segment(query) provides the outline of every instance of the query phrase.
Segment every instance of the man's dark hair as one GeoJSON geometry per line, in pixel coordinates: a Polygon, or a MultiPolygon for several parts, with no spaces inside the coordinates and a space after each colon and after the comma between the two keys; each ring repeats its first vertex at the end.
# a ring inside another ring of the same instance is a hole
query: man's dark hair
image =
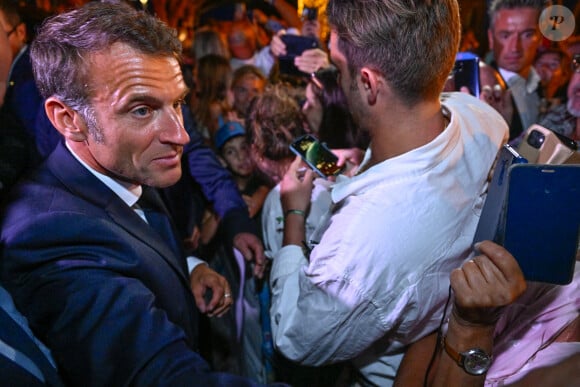
{"type": "Polygon", "coordinates": [[[498,11],[504,9],[534,8],[541,12],[541,11],[546,4],[546,0],[493,0],[489,8],[488,13],[490,21],[490,26],[493,27],[495,16],[498,11]]]}
{"type": "Polygon", "coordinates": [[[411,105],[426,97],[434,98],[439,95],[454,63],[460,39],[460,26],[459,7],[456,0],[330,0],[327,9],[329,24],[338,37],[338,47],[345,57],[352,75],[365,66],[379,71],[387,80],[392,89],[402,100],[411,105]]]}
{"type": "Polygon", "coordinates": [[[91,88],[88,71],[90,67],[91,55],[107,49],[115,43],[123,43],[144,54],[162,57],[171,56],[181,61],[182,46],[175,31],[156,18],[142,11],[137,10],[123,3],[89,2],[83,7],[51,17],[44,22],[31,46],[31,57],[34,74],[39,90],[44,97],[56,96],[72,108],[80,112],[89,106],[89,100],[91,96],[91,88]]]}

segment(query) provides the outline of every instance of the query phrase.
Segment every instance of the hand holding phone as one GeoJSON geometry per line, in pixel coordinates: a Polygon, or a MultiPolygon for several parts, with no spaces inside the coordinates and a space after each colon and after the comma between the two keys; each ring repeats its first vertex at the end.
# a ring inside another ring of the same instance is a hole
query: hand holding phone
{"type": "Polygon", "coordinates": [[[528,128],[521,143],[518,148],[518,152],[531,163],[544,164],[564,164],[577,152],[578,148],[576,144],[572,139],[550,130],[537,124],[534,124],[528,128]]]}
{"type": "Polygon", "coordinates": [[[311,49],[318,48],[319,46],[318,42],[315,38],[296,35],[289,34],[286,34],[279,36],[286,48],[286,54],[279,56],[279,60],[280,72],[284,74],[304,76],[305,74],[296,67],[294,63],[294,59],[299,56],[305,51],[311,49]]]}
{"type": "Polygon", "coordinates": [[[321,177],[326,178],[330,176],[335,176],[341,172],[342,168],[337,165],[338,157],[331,152],[326,146],[313,136],[308,134],[298,138],[290,145],[290,149],[296,154],[300,156],[305,163],[321,177]]]}
{"type": "Polygon", "coordinates": [[[466,87],[469,89],[469,93],[479,98],[480,92],[479,58],[477,55],[469,52],[461,52],[457,53],[454,67],[452,71],[452,80],[454,84],[454,90],[459,91],[462,87],[466,87]]]}

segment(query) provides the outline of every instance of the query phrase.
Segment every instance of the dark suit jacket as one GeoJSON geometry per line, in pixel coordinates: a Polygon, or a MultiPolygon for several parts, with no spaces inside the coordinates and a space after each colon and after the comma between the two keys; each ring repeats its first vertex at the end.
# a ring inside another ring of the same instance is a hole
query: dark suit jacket
{"type": "Polygon", "coordinates": [[[59,387],[63,385],[59,375],[48,359],[47,355],[39,347],[28,327],[26,321],[14,306],[12,299],[6,290],[0,285],[0,373],[5,384],[13,386],[52,386],[59,387]]]}
{"type": "Polygon", "coordinates": [[[197,319],[195,306],[183,258],[176,256],[160,236],[114,193],[97,179],[74,158],[61,143],[39,169],[11,192],[1,225],[2,255],[0,273],[4,285],[11,293],[19,310],[26,316],[33,331],[51,349],[66,382],[80,386],[159,385],[245,385],[250,383],[228,375],[210,373],[207,363],[195,352],[197,319]]]}
{"type": "Polygon", "coordinates": [[[36,85],[33,74],[30,56],[30,50],[28,46],[19,57],[17,57],[12,66],[9,83],[6,93],[5,102],[7,106],[22,123],[32,138],[35,134],[35,122],[37,118],[38,110],[42,107],[43,100],[36,85]]]}

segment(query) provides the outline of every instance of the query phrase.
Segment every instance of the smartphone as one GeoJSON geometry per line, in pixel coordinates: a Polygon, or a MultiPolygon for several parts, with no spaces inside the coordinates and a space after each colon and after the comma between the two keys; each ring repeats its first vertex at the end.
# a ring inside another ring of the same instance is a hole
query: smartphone
{"type": "Polygon", "coordinates": [[[525,164],[514,166],[510,172],[508,195],[506,201],[505,217],[504,221],[505,227],[502,244],[517,260],[526,280],[565,285],[570,283],[573,278],[580,233],[580,202],[578,194],[580,190],[580,165],[555,165],[525,164]]]}
{"type": "Polygon", "coordinates": [[[297,138],[290,146],[291,151],[300,156],[309,167],[313,170],[321,177],[326,178],[330,176],[335,176],[341,172],[342,168],[337,165],[338,157],[330,151],[328,147],[313,136],[308,134],[297,138]]]}
{"type": "Polygon", "coordinates": [[[456,60],[452,72],[452,77],[454,86],[453,89],[459,92],[462,87],[466,87],[469,89],[469,93],[479,98],[480,92],[479,58],[480,57],[470,52],[459,52],[456,56],[456,60]]]}
{"type": "Polygon", "coordinates": [[[539,125],[535,124],[528,128],[521,143],[518,148],[518,152],[531,163],[544,164],[564,164],[578,151],[578,147],[574,140],[539,125]]]}
{"type": "Polygon", "coordinates": [[[280,37],[286,47],[286,54],[279,57],[279,63],[280,73],[290,75],[305,76],[306,74],[298,69],[294,64],[294,59],[308,49],[318,48],[319,46],[317,39],[310,37],[289,34],[285,34],[280,37]]]}
{"type": "Polygon", "coordinates": [[[473,242],[476,243],[485,240],[491,240],[495,242],[500,243],[503,239],[502,235],[504,230],[502,223],[505,208],[504,205],[508,190],[508,174],[512,166],[518,164],[526,164],[528,161],[524,158],[512,147],[506,143],[499,151],[493,169],[492,177],[489,184],[485,201],[476,230],[473,242]]]}
{"type": "Polygon", "coordinates": [[[473,241],[491,240],[505,247],[517,260],[526,280],[558,284],[567,284],[571,282],[573,275],[580,234],[580,202],[577,197],[580,190],[580,165],[553,165],[530,164],[507,144],[500,151],[473,241]]]}

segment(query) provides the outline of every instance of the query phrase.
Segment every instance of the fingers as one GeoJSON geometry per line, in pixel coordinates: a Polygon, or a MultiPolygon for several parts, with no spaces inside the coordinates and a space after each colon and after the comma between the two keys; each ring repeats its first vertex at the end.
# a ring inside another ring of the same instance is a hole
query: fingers
{"type": "Polygon", "coordinates": [[[253,234],[249,233],[238,233],[234,239],[234,246],[244,258],[247,261],[252,261],[255,263],[254,268],[254,275],[258,278],[262,278],[266,267],[264,251],[263,245],[259,238],[253,234]]]}
{"type": "Polygon", "coordinates": [[[218,279],[216,278],[211,279],[214,280],[206,286],[211,290],[211,298],[207,306],[206,311],[209,317],[220,317],[224,315],[233,303],[233,297],[227,281],[222,277],[218,279]]]}
{"type": "Polygon", "coordinates": [[[207,313],[210,317],[223,315],[229,309],[233,303],[233,299],[231,289],[226,279],[204,264],[200,264],[192,271],[190,279],[192,292],[197,306],[202,313],[207,313]]]}
{"type": "Polygon", "coordinates": [[[503,247],[491,241],[484,241],[479,243],[475,246],[476,250],[484,254],[486,258],[490,260],[503,278],[507,280],[515,281],[519,279],[523,279],[523,274],[515,258],[503,247]]]}
{"type": "Polygon", "coordinates": [[[306,73],[313,73],[317,71],[321,68],[325,68],[329,66],[328,56],[323,50],[319,49],[310,49],[304,51],[301,55],[295,58],[294,63],[298,69],[306,73]]]}
{"type": "Polygon", "coordinates": [[[526,290],[526,282],[515,258],[501,246],[489,241],[484,241],[475,246],[482,254],[475,257],[464,263],[462,267],[453,271],[450,277],[451,285],[455,295],[456,305],[466,314],[464,309],[469,309],[473,319],[484,320],[485,309],[502,307],[509,304],[519,297],[526,290]]]}

